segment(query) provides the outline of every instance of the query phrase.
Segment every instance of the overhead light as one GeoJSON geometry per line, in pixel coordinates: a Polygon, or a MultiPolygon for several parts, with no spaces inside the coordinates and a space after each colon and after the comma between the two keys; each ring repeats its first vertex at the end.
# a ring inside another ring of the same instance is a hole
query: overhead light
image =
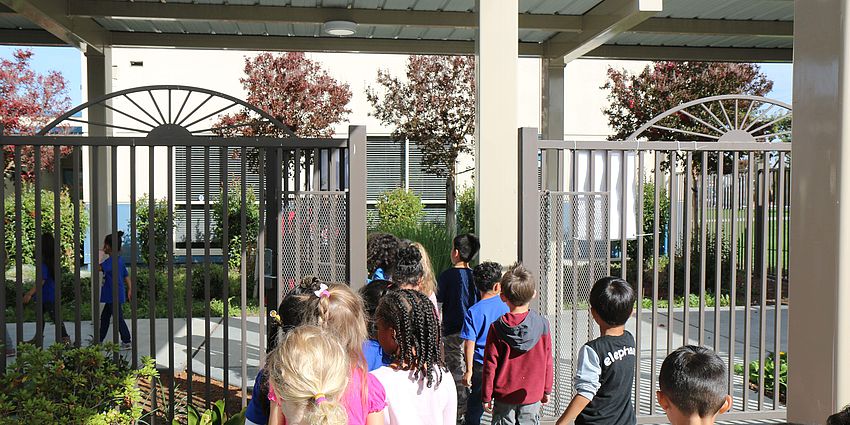
{"type": "Polygon", "coordinates": [[[333,21],[328,21],[323,24],[323,32],[330,35],[339,36],[349,36],[354,34],[356,30],[357,24],[351,21],[346,21],[337,20],[333,21]]]}

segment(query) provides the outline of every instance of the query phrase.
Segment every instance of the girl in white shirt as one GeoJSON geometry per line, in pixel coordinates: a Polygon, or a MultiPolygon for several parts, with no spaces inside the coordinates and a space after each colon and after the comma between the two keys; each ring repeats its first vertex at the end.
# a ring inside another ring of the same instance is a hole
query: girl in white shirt
{"type": "Polygon", "coordinates": [[[456,423],[457,400],[455,386],[451,376],[444,383],[443,376],[447,373],[441,354],[440,328],[433,305],[425,295],[415,290],[398,290],[387,293],[381,300],[375,314],[378,341],[385,352],[392,356],[392,364],[372,371],[386,390],[387,406],[385,413],[385,423],[391,425],[447,425],[456,423]]]}

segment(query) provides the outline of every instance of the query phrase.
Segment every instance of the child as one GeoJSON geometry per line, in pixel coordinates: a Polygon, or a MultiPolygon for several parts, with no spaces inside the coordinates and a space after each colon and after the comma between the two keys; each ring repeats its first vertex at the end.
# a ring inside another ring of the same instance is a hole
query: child
{"type": "Polygon", "coordinates": [[[397,290],[388,292],[381,301],[376,312],[377,337],[384,350],[392,356],[392,364],[378,369],[372,372],[381,382],[387,390],[387,408],[385,412],[385,422],[390,425],[452,425],[456,420],[457,401],[455,387],[442,379],[445,370],[440,351],[440,339],[437,320],[432,305],[425,295],[415,290],[397,290]]]}
{"type": "Polygon", "coordinates": [[[659,373],[659,390],[656,394],[659,403],[664,410],[672,425],[685,425],[690,423],[713,424],[717,415],[724,413],[732,406],[732,397],[726,393],[727,385],[727,373],[725,365],[718,355],[711,350],[703,347],[688,345],[677,349],[665,358],[659,373]]]}
{"type": "Polygon", "coordinates": [[[367,240],[367,268],[369,276],[367,283],[377,280],[392,280],[392,278],[400,245],[400,240],[393,234],[379,232],[370,234],[367,240]]]}
{"type": "Polygon", "coordinates": [[[421,282],[418,289],[430,299],[433,303],[438,314],[438,320],[441,320],[440,310],[438,306],[436,294],[437,290],[436,278],[434,274],[430,257],[425,247],[420,242],[414,242],[412,245],[417,248],[421,256],[421,264],[423,271],[421,282]]]}
{"type": "Polygon", "coordinates": [[[574,419],[576,424],[591,424],[632,425],[636,423],[635,413],[631,400],[631,390],[634,382],[635,364],[635,339],[625,328],[625,324],[632,313],[635,301],[635,292],[626,281],[615,277],[605,277],[594,283],[589,296],[592,317],[599,327],[601,336],[585,344],[579,352],[577,368],[574,382],[576,394],[556,424],[563,425],[574,419]]]}
{"type": "MultiPolygon", "coordinates": [[[[338,283],[326,284],[314,278],[314,284],[319,286],[314,292],[298,296],[304,304],[301,325],[316,325],[338,338],[346,352],[350,366],[349,383],[342,400],[348,414],[348,423],[352,425],[383,425],[383,411],[386,405],[386,397],[383,387],[376,377],[369,373],[363,352],[363,345],[367,337],[366,322],[361,299],[346,284],[338,283]]],[[[275,406],[272,405],[270,419],[275,417],[275,406]]]]}
{"type": "Polygon", "coordinates": [[[827,421],[827,425],[850,425],[850,404],[843,409],[843,410],[828,417],[827,421]]]}
{"type": "MultiPolygon", "coordinates": [[[[42,280],[40,283],[42,290],[42,303],[40,307],[45,314],[50,317],[54,324],[61,327],[62,342],[67,345],[71,342],[63,321],[59,320],[55,317],[55,276],[57,276],[55,268],[55,243],[53,235],[49,233],[43,233],[41,240],[41,274],[42,280]]],[[[35,285],[23,296],[23,303],[27,305],[36,294],[37,289],[37,285],[35,285]]],[[[32,341],[34,343],[42,340],[44,327],[46,323],[45,319],[37,329],[36,334],[32,341]]]]}
{"type": "Polygon", "coordinates": [[[348,383],[349,363],[345,351],[334,336],[315,326],[302,326],[289,333],[279,347],[270,353],[266,367],[269,372],[270,394],[274,394],[273,400],[282,411],[284,419],[281,421],[279,417],[271,422],[292,425],[344,425],[348,423],[347,413],[341,402],[348,383]]]}
{"type": "Polygon", "coordinates": [[[479,424],[483,411],[481,399],[483,363],[485,345],[491,324],[510,311],[508,307],[500,298],[501,288],[500,280],[502,275],[501,266],[494,262],[485,262],[476,266],[473,270],[475,284],[481,295],[481,301],[470,307],[466,314],[463,328],[460,335],[464,342],[465,372],[463,376],[464,385],[471,389],[464,417],[464,424],[479,424]]]}
{"type": "Polygon", "coordinates": [[[472,234],[458,235],[453,240],[453,248],[451,252],[451,260],[454,266],[442,272],[438,279],[437,301],[442,304],[442,330],[445,360],[455,382],[458,395],[458,406],[459,414],[458,421],[460,421],[465,410],[467,391],[462,381],[465,365],[463,357],[463,341],[460,336],[465,315],[469,307],[478,302],[478,294],[475,288],[472,271],[469,267],[469,262],[477,255],[480,245],[478,238],[472,234]]]}
{"type": "Polygon", "coordinates": [[[482,401],[485,409],[493,414],[493,424],[538,424],[541,405],[547,403],[553,386],[553,362],[549,321],[535,311],[529,309],[529,304],[536,294],[536,283],[530,272],[519,264],[515,264],[501,278],[501,300],[506,303],[510,311],[491,324],[487,337],[483,360],[482,401]]]}
{"type": "Polygon", "coordinates": [[[429,297],[439,318],[436,296],[432,290],[429,294],[426,290],[424,283],[426,272],[426,262],[430,264],[430,260],[426,260],[427,254],[421,244],[411,242],[403,245],[398,252],[398,259],[395,268],[395,272],[392,279],[393,283],[397,289],[412,289],[420,292],[429,297]]]}
{"type": "Polygon", "coordinates": [[[390,365],[391,359],[382,349],[377,339],[377,333],[375,321],[375,313],[380,302],[384,295],[394,287],[392,283],[384,280],[379,281],[375,281],[363,287],[359,290],[359,294],[363,300],[366,316],[367,330],[368,338],[364,344],[363,349],[368,368],[370,372],[382,366],[390,365]]]}
{"type": "Polygon", "coordinates": [[[118,309],[118,320],[121,339],[121,349],[126,350],[131,348],[131,337],[130,332],[123,318],[123,303],[130,299],[132,292],[132,284],[124,260],[120,257],[122,239],[124,234],[122,231],[117,231],[117,246],[113,247],[113,234],[108,235],[104,240],[102,250],[107,257],[99,264],[99,270],[103,275],[103,283],[99,300],[105,304],[100,317],[100,326],[99,343],[103,342],[107,334],[111,321],[113,310],[113,302],[119,303],[118,309]],[[117,286],[118,290],[117,301],[113,295],[113,255],[117,256],[117,273],[118,279],[117,286]]]}

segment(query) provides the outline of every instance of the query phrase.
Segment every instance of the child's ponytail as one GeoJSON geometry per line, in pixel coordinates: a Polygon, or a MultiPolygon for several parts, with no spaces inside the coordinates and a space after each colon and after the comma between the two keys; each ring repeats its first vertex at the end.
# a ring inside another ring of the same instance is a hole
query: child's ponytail
{"type": "Polygon", "coordinates": [[[322,396],[318,400],[314,400],[312,406],[308,405],[303,417],[302,423],[314,425],[327,425],[346,424],[348,419],[346,410],[342,404],[337,400],[329,400],[322,396]]]}
{"type": "Polygon", "coordinates": [[[117,233],[117,245],[113,247],[113,234],[107,235],[104,239],[104,245],[110,246],[115,253],[120,252],[121,250],[124,232],[119,230],[117,233]]]}

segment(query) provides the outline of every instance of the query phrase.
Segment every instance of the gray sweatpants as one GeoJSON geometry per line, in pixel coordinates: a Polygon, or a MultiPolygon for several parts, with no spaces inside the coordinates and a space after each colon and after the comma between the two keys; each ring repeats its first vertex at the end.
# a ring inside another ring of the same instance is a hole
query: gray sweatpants
{"type": "Polygon", "coordinates": [[[463,355],[463,348],[464,340],[460,338],[460,333],[443,337],[445,362],[455,382],[457,393],[457,423],[461,425],[466,409],[466,404],[469,394],[469,389],[463,384],[462,379],[465,369],[465,361],[463,355]]]}
{"type": "Polygon", "coordinates": [[[492,425],[539,425],[540,421],[539,413],[541,408],[541,402],[522,405],[502,403],[494,399],[492,417],[492,425]]]}

